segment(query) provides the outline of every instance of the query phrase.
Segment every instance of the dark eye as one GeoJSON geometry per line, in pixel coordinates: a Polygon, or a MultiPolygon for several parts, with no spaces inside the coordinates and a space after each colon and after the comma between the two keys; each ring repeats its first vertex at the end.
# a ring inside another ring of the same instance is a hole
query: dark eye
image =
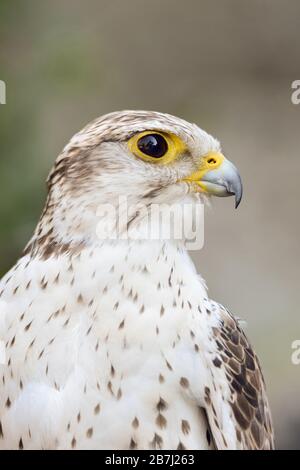
{"type": "Polygon", "coordinates": [[[168,150],[168,146],[167,142],[163,136],[159,134],[149,134],[144,136],[139,139],[137,145],[139,150],[145,154],[154,158],[161,158],[166,154],[168,150]]]}

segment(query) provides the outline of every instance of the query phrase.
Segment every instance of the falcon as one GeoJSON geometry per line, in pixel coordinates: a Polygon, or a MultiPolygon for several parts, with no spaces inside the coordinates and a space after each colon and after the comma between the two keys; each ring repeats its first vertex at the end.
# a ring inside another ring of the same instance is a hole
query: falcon
{"type": "Polygon", "coordinates": [[[208,298],[206,286],[189,257],[184,239],[132,236],[132,229],[143,235],[146,217],[138,207],[195,207],[207,202],[211,195],[234,196],[237,206],[242,198],[242,183],[236,167],[223,155],[218,141],[196,125],[167,114],[143,111],[121,111],[100,117],[74,136],[59,156],[48,179],[48,197],[37,228],[18,262],[0,282],[0,339],[6,352],[0,367],[0,449],[188,449],[273,449],[273,433],[264,380],[258,360],[238,322],[222,305],[208,298]],[[125,199],[133,210],[124,219],[119,199],[125,199]],[[116,225],[116,214],[120,220],[116,236],[110,236],[116,225]]]}

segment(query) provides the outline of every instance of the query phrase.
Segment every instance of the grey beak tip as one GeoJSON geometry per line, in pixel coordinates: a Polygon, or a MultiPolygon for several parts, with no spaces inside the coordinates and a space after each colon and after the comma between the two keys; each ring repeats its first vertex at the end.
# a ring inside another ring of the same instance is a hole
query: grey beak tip
{"type": "Polygon", "coordinates": [[[237,209],[240,204],[240,203],[242,199],[242,194],[243,194],[241,190],[239,193],[235,193],[235,209],[237,209]]]}
{"type": "Polygon", "coordinates": [[[243,191],[242,186],[241,186],[237,189],[236,187],[234,191],[232,187],[230,191],[228,191],[228,195],[235,196],[235,209],[237,209],[240,204],[240,203],[242,199],[243,191]]]}
{"type": "Polygon", "coordinates": [[[243,193],[243,187],[240,175],[237,172],[237,178],[233,185],[232,185],[231,189],[235,197],[235,209],[237,209],[242,199],[243,193]]]}

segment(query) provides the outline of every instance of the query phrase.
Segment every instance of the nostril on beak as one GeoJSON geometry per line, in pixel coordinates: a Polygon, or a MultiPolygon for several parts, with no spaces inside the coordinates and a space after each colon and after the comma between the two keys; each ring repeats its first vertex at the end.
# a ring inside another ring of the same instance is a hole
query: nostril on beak
{"type": "Polygon", "coordinates": [[[203,163],[202,164],[206,169],[210,171],[215,169],[219,167],[223,162],[225,159],[225,158],[221,153],[217,152],[209,152],[203,157],[202,161],[203,163]]]}

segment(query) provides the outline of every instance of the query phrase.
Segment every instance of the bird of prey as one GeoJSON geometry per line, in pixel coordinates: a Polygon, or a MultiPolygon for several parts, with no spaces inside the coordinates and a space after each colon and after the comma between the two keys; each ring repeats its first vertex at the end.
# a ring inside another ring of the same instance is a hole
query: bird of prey
{"type": "Polygon", "coordinates": [[[124,197],[131,207],[173,205],[178,206],[204,204],[212,193],[219,196],[234,195],[237,206],[242,196],[242,183],[236,167],[222,154],[219,142],[199,127],[171,115],[145,111],[121,111],[99,117],[74,136],[59,156],[48,179],[48,195],[45,207],[34,234],[16,265],[0,281],[0,339],[5,347],[5,359],[0,366],[0,449],[273,449],[273,433],[264,380],[258,360],[238,322],[222,305],[209,299],[204,281],[198,274],[186,250],[185,239],[123,236],[125,229],[144,226],[139,210],[133,211],[115,238],[107,235],[114,224],[112,208],[120,215],[119,200],[124,197]]]}

